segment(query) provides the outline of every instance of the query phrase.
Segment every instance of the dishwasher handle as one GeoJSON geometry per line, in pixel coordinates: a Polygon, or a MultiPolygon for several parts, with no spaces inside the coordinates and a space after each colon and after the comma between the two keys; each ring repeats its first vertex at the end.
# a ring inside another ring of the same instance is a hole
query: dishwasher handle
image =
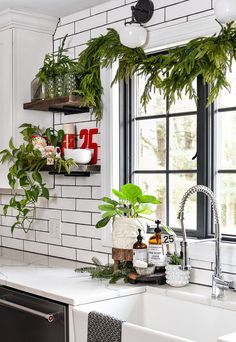
{"type": "Polygon", "coordinates": [[[52,323],[53,322],[55,318],[54,314],[46,314],[42,312],[26,307],[9,301],[8,300],[0,299],[0,305],[2,305],[19,310],[45,319],[50,323],[52,323]]]}

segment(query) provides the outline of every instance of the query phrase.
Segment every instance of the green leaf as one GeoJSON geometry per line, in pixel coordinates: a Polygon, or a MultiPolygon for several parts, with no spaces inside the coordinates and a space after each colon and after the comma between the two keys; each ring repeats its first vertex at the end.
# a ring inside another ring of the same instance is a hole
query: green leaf
{"type": "Polygon", "coordinates": [[[115,189],[112,189],[112,193],[119,198],[123,200],[127,200],[126,196],[121,192],[115,189]]]}
{"type": "Polygon", "coordinates": [[[170,235],[176,235],[176,234],[170,227],[166,226],[165,225],[161,223],[160,226],[170,235]]]}
{"type": "Polygon", "coordinates": [[[114,206],[116,206],[120,204],[118,202],[107,197],[103,197],[101,200],[104,202],[111,204],[114,206]]]}
{"type": "Polygon", "coordinates": [[[45,135],[50,142],[51,140],[51,129],[49,128],[47,128],[44,134],[45,134],[45,135]]]}
{"type": "Polygon", "coordinates": [[[149,215],[153,213],[153,211],[150,207],[145,205],[146,206],[142,206],[134,212],[137,212],[135,213],[149,215]]]}
{"type": "Polygon", "coordinates": [[[11,138],[9,142],[9,148],[12,150],[16,150],[16,148],[13,143],[13,138],[11,138]]]}
{"type": "Polygon", "coordinates": [[[42,189],[42,193],[43,197],[47,199],[48,201],[49,199],[49,190],[47,188],[43,187],[42,189]]]}
{"type": "Polygon", "coordinates": [[[97,222],[95,227],[98,228],[102,228],[106,226],[109,222],[110,221],[110,217],[106,217],[101,220],[97,222]]]}
{"type": "Polygon", "coordinates": [[[20,170],[17,174],[17,178],[19,179],[26,176],[26,172],[24,170],[20,170]]]}
{"type": "Polygon", "coordinates": [[[42,184],[42,177],[40,173],[38,172],[33,172],[32,175],[33,180],[40,184],[42,184]]]}
{"type": "Polygon", "coordinates": [[[104,211],[112,211],[116,208],[115,207],[114,205],[105,204],[101,204],[103,205],[99,205],[98,208],[99,210],[104,211]]]}
{"type": "Polygon", "coordinates": [[[31,211],[27,208],[26,208],[22,210],[23,215],[25,216],[31,211]]]}
{"type": "Polygon", "coordinates": [[[4,204],[3,211],[4,216],[6,216],[8,212],[9,206],[7,203],[5,206],[4,204]]]}
{"type": "Polygon", "coordinates": [[[111,217],[109,218],[116,216],[117,214],[117,212],[115,211],[108,211],[104,213],[103,213],[102,217],[104,218],[107,217],[111,217]]]}
{"type": "Polygon", "coordinates": [[[142,195],[142,191],[140,187],[136,185],[132,184],[126,184],[121,187],[121,192],[125,195],[126,199],[130,201],[130,203],[134,204],[138,201],[138,197],[141,197],[142,195]]]}
{"type": "Polygon", "coordinates": [[[15,228],[18,226],[21,226],[21,223],[18,221],[16,221],[11,227],[11,233],[13,233],[15,228]]]}
{"type": "Polygon", "coordinates": [[[21,187],[25,187],[29,185],[29,182],[27,176],[23,176],[25,177],[20,178],[19,183],[20,181],[20,185],[21,187]]]}
{"type": "Polygon", "coordinates": [[[141,203],[159,204],[161,203],[155,196],[147,195],[143,195],[139,197],[138,198],[138,202],[141,203]]]}
{"type": "Polygon", "coordinates": [[[62,144],[62,143],[64,139],[64,135],[65,135],[63,130],[59,130],[57,133],[58,137],[58,143],[61,144],[62,144]]]}

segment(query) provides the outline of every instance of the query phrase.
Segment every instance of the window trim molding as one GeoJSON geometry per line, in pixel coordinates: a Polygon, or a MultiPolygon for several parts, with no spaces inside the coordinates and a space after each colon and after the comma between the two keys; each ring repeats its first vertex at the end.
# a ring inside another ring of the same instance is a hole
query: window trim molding
{"type": "MultiPolygon", "coordinates": [[[[111,68],[101,69],[101,78],[103,89],[102,101],[103,105],[103,118],[101,124],[101,197],[105,196],[112,197],[112,187],[119,188],[119,161],[117,157],[119,154],[119,134],[118,130],[119,124],[119,95],[119,85],[116,84],[112,87],[110,86],[116,71],[116,64],[111,68]]],[[[102,229],[102,246],[112,247],[111,230],[111,223],[106,226],[107,227],[102,229]]]]}

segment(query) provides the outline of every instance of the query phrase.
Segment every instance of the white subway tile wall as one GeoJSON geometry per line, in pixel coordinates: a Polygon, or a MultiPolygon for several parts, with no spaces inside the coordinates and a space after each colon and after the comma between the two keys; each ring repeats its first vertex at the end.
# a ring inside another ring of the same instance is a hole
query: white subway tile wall
{"type": "MultiPolygon", "coordinates": [[[[55,176],[55,188],[50,189],[50,199],[47,204],[43,200],[37,210],[37,219],[33,225],[31,233],[25,234],[18,229],[11,236],[10,227],[14,220],[11,215],[0,218],[0,242],[1,246],[73,260],[89,263],[94,255],[104,263],[111,262],[111,249],[103,247],[101,241],[101,230],[97,230],[94,225],[100,217],[97,208],[101,194],[101,176],[97,174],[90,177],[73,177],[55,176]],[[51,237],[49,231],[49,219],[59,219],[61,223],[61,239],[51,237]]],[[[131,17],[131,4],[136,2],[132,0],[112,0],[103,4],[62,18],[55,35],[54,46],[56,51],[64,35],[68,34],[66,45],[69,49],[69,55],[76,59],[86,46],[87,40],[106,33],[106,29],[110,27],[119,30],[123,25],[126,19],[131,17]]],[[[152,19],[147,25],[151,30],[165,26],[172,26],[177,29],[179,23],[198,19],[203,16],[212,15],[212,0],[154,0],[155,11],[152,19]]],[[[76,125],[77,133],[84,128],[90,129],[96,127],[96,122],[90,112],[66,116],[62,114],[56,114],[54,120],[56,128],[61,128],[64,123],[72,123],[76,125]]],[[[193,259],[193,263],[192,282],[210,285],[212,268],[212,263],[193,259]]],[[[11,190],[0,190],[0,210],[1,214],[3,205],[9,201],[11,190]]],[[[232,268],[224,266],[224,272],[230,272],[232,268]]],[[[100,146],[100,138],[98,134],[97,141],[100,146]]],[[[234,268],[231,273],[236,273],[234,268]]],[[[82,143],[78,139],[78,145],[82,143]]]]}

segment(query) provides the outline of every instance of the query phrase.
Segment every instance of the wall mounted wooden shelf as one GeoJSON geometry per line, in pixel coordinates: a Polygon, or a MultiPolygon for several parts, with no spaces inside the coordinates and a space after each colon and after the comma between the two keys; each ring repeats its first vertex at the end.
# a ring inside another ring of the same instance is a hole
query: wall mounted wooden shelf
{"type": "Polygon", "coordinates": [[[82,97],[73,95],[69,95],[71,96],[58,97],[52,98],[51,99],[39,100],[32,101],[28,103],[24,103],[23,108],[27,110],[47,111],[52,112],[63,112],[66,114],[72,114],[89,112],[90,111],[90,107],[86,106],[84,106],[82,97]]]}
{"type": "Polygon", "coordinates": [[[94,165],[90,164],[86,165],[78,164],[78,166],[77,167],[73,167],[71,168],[71,172],[69,175],[63,168],[60,173],[58,173],[55,169],[53,165],[49,165],[44,167],[41,171],[48,171],[49,173],[50,174],[60,174],[68,177],[73,176],[87,177],[91,175],[91,174],[100,173],[101,167],[100,165],[94,165]]]}

